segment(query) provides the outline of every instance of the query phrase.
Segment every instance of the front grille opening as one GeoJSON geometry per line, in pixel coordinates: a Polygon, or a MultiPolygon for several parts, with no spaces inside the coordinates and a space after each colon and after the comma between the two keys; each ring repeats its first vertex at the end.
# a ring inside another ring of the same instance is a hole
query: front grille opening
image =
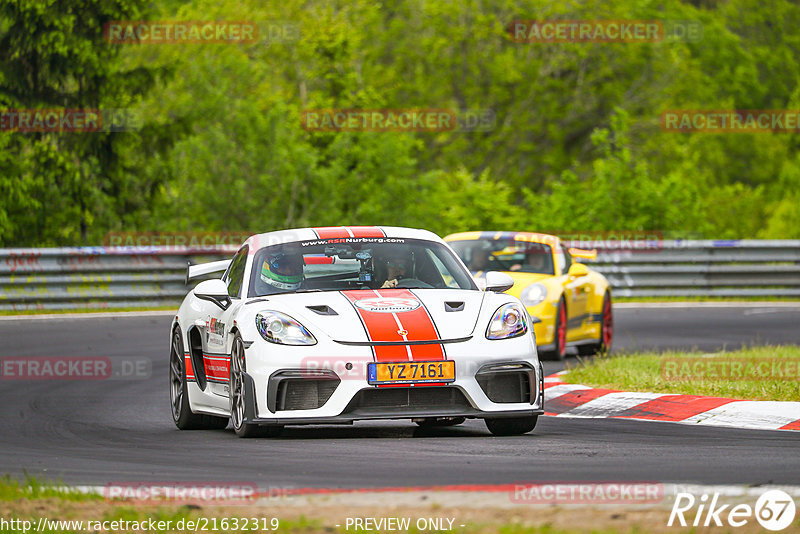
{"type": "Polygon", "coordinates": [[[295,410],[308,410],[320,408],[328,401],[339,384],[339,380],[325,379],[320,380],[306,379],[297,379],[293,380],[283,380],[278,383],[277,388],[277,403],[276,407],[278,411],[295,410]]]}
{"type": "Polygon", "coordinates": [[[516,371],[514,372],[488,372],[478,374],[476,378],[480,386],[488,398],[495,403],[531,403],[531,388],[529,371],[516,371]]]}
{"type": "Polygon", "coordinates": [[[366,408],[396,409],[411,408],[422,408],[427,409],[461,407],[470,408],[470,404],[460,389],[452,387],[399,387],[395,388],[382,388],[361,390],[349,407],[353,409],[366,408]]]}

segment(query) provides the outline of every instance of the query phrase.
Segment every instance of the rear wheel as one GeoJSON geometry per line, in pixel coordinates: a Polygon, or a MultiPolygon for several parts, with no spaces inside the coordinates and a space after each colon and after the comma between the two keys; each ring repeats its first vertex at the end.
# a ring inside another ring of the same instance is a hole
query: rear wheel
{"type": "Polygon", "coordinates": [[[464,417],[439,417],[435,418],[414,419],[414,422],[422,428],[445,427],[460,425],[465,422],[466,418],[464,417]]]}
{"type": "Polygon", "coordinates": [[[488,429],[493,435],[502,436],[520,435],[532,431],[536,425],[538,420],[538,416],[530,416],[532,417],[492,419],[485,419],[485,423],[488,429]]]}
{"type": "Polygon", "coordinates": [[[261,437],[276,437],[282,432],[282,426],[263,426],[244,422],[246,401],[248,401],[244,383],[243,374],[246,368],[244,345],[241,338],[237,332],[232,347],[229,375],[230,404],[231,422],[236,435],[242,438],[261,437]]]}
{"type": "Polygon", "coordinates": [[[170,351],[170,392],[171,410],[174,422],[179,429],[184,430],[215,429],[225,429],[229,419],[210,415],[192,413],[189,405],[183,344],[180,329],[176,327],[173,333],[170,351]]]}
{"type": "Polygon", "coordinates": [[[556,315],[555,330],[553,344],[553,349],[540,355],[542,359],[553,360],[564,360],[566,356],[566,346],[567,320],[566,307],[563,298],[560,298],[556,315]]]}
{"type": "Polygon", "coordinates": [[[581,355],[604,355],[610,352],[613,340],[614,330],[612,307],[610,294],[606,293],[604,297],[601,314],[601,320],[600,337],[597,343],[586,345],[578,348],[581,355]]]}

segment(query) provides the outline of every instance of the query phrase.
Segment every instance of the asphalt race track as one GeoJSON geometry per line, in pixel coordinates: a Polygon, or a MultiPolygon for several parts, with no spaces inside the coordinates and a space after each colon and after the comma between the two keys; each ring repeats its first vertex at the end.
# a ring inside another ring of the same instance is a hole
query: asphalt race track
{"type": "MultiPolygon", "coordinates": [[[[169,315],[131,317],[0,320],[0,358],[32,356],[104,356],[115,360],[137,358],[151,360],[152,376],[138,379],[83,381],[32,381],[0,380],[0,473],[27,474],[67,483],[100,485],[130,481],[222,481],[255,482],[261,487],[384,487],[506,483],[538,481],[650,481],[715,484],[800,484],[800,433],[743,430],[636,421],[541,418],[535,431],[525,436],[505,438],[491,437],[481,421],[470,421],[459,427],[423,431],[408,421],[361,423],[352,426],[290,427],[280,439],[241,440],[230,431],[178,432],[169,414],[167,363],[169,315]]],[[[800,343],[800,307],[775,307],[623,308],[616,310],[615,350],[691,348],[708,351],[745,344],[800,343]]],[[[553,373],[564,366],[548,362],[547,371],[553,373]]]]}

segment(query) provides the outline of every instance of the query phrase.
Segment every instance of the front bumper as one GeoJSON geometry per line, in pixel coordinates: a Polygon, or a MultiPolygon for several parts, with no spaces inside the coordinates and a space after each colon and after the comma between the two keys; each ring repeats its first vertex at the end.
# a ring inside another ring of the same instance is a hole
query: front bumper
{"type": "MultiPolygon", "coordinates": [[[[459,347],[449,344],[447,358],[456,361],[456,382],[440,386],[377,387],[367,383],[365,369],[372,356],[368,347],[346,347],[346,353],[324,358],[317,356],[298,357],[289,355],[277,362],[274,354],[268,356],[247,352],[248,372],[243,375],[246,397],[245,422],[268,425],[349,424],[359,420],[408,419],[443,417],[489,418],[528,417],[542,414],[544,409],[543,370],[537,358],[532,336],[522,336],[513,340],[487,341],[489,347],[505,348],[503,355],[479,357],[467,354],[473,343],[466,343],[459,347]],[[287,405],[286,398],[292,396],[285,385],[288,381],[305,382],[318,381],[321,387],[299,388],[312,394],[287,405]],[[521,394],[518,399],[511,393],[514,383],[521,394]],[[305,409],[292,409],[301,405],[305,409]],[[321,405],[314,405],[315,398],[321,405]]],[[[293,347],[279,352],[284,355],[295,352],[293,347]]]]}

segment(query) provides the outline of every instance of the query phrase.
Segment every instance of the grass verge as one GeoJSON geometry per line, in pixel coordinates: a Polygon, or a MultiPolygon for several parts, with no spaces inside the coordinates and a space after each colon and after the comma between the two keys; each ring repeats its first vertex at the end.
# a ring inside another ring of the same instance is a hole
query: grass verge
{"type": "Polygon", "coordinates": [[[100,496],[79,491],[60,484],[43,483],[32,477],[25,477],[21,480],[16,479],[6,475],[0,479],[0,502],[11,502],[19,500],[25,500],[55,498],[60,500],[80,502],[101,500],[100,496]]]}
{"type": "MultiPolygon", "coordinates": [[[[35,533],[101,532],[112,534],[134,532],[164,533],[183,532],[270,532],[340,534],[371,531],[390,532],[425,532],[448,531],[464,534],[507,534],[636,533],[669,534],[686,530],[667,526],[674,498],[665,494],[663,502],[650,505],[622,504],[574,505],[515,503],[510,494],[483,492],[355,493],[335,495],[293,496],[262,499],[248,504],[235,505],[210,502],[181,503],[165,502],[150,504],[110,501],[98,496],[73,492],[29,478],[19,482],[7,476],[0,479],[0,520],[5,521],[0,531],[35,533]],[[377,520],[407,520],[408,530],[389,527],[358,528],[352,524],[355,518],[377,520]]],[[[745,534],[762,531],[754,520],[735,532],[745,534]]],[[[755,497],[732,497],[732,502],[755,501],[755,497]]],[[[800,516],[793,527],[800,528],[800,516]]],[[[701,528],[698,532],[712,531],[701,528]]]]}
{"type": "Polygon", "coordinates": [[[630,297],[614,296],[613,302],[660,303],[685,302],[744,302],[748,303],[757,302],[796,302],[800,303],[800,298],[788,296],[743,296],[739,297],[691,296],[670,296],[648,297],[630,297]]]}
{"type": "Polygon", "coordinates": [[[64,314],[80,314],[103,313],[132,312],[171,311],[177,311],[179,304],[160,306],[150,307],[112,307],[104,308],[100,307],[96,308],[54,309],[28,310],[0,310],[0,316],[35,315],[64,314]]]}
{"type": "Polygon", "coordinates": [[[700,395],[750,400],[800,401],[800,346],[759,346],[732,351],[709,354],[696,352],[635,353],[596,359],[569,367],[570,372],[565,377],[565,381],[594,387],[630,391],[700,395]]]}

